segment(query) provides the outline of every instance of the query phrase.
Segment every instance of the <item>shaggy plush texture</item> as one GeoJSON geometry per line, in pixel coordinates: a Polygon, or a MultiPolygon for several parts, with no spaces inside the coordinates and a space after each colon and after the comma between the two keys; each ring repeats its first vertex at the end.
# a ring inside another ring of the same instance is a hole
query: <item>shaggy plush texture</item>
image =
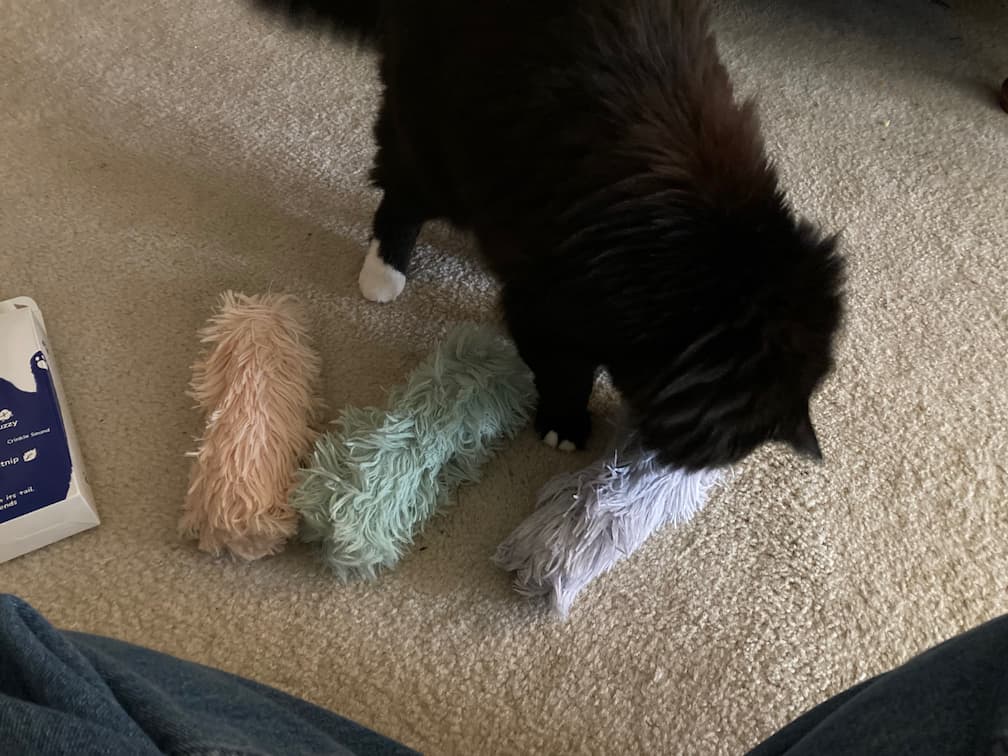
{"type": "Polygon", "coordinates": [[[638,549],[660,526],[686,522],[705,504],[712,486],[720,480],[723,472],[715,470],[686,471],[664,467],[653,454],[642,450],[632,435],[621,431],[617,442],[608,454],[581,470],[559,475],[548,481],[538,493],[537,508],[498,548],[494,561],[501,568],[515,573],[515,588],[526,596],[545,596],[554,614],[565,619],[582,588],[638,549]]]}
{"type": "Polygon", "coordinates": [[[229,291],[222,295],[219,308],[199,335],[208,352],[194,364],[191,393],[205,417],[206,426],[193,460],[190,482],[179,527],[183,536],[198,539],[199,549],[218,555],[225,552],[242,559],[251,560],[278,553],[297,529],[297,514],[288,503],[299,461],[306,456],[316,435],[312,428],[321,406],[316,394],[321,362],[311,343],[300,304],[290,295],[272,294],[249,296],[229,291]]]}
{"type": "MultiPolygon", "coordinates": [[[[0,0],[0,295],[32,294],[42,307],[102,522],[98,528],[0,566],[0,589],[22,594],[63,627],[113,635],[275,685],[378,729],[427,754],[739,754],[812,704],[1008,607],[1008,212],[1008,117],[997,104],[996,86],[1008,75],[1004,1],[726,0],[715,7],[716,32],[741,96],[757,95],[768,144],[796,208],[837,231],[850,264],[850,314],[836,368],[811,407],[826,459],[819,467],[769,447],[747,461],[688,524],[660,529],[635,555],[582,590],[565,624],[514,592],[510,577],[489,560],[498,544],[533,511],[538,489],[553,476],[589,465],[609,444],[601,425],[584,454],[552,453],[526,428],[485,466],[480,484],[457,489],[449,516],[434,518],[396,569],[377,582],[343,585],[295,538],[278,557],[251,563],[213,559],[178,539],[176,528],[200,420],[184,393],[195,351],[194,335],[227,288],[297,294],[324,365],[322,395],[332,407],[377,405],[461,321],[495,322],[497,287],[466,236],[437,223],[424,230],[405,293],[388,307],[362,301],[357,282],[378,197],[367,184],[378,90],[372,58],[313,35],[289,34],[237,2],[99,0],[21,3],[0,0]]],[[[598,418],[614,406],[602,384],[593,404],[598,418]]]]}
{"type": "Polygon", "coordinates": [[[504,439],[512,438],[527,421],[534,398],[533,379],[511,343],[491,329],[460,325],[411,374],[406,384],[390,392],[386,408],[346,408],[337,422],[339,430],[321,435],[290,501],[302,517],[302,539],[319,545],[324,561],[340,579],[375,578],[381,570],[393,567],[437,508],[459,484],[479,481],[481,469],[504,439]]]}

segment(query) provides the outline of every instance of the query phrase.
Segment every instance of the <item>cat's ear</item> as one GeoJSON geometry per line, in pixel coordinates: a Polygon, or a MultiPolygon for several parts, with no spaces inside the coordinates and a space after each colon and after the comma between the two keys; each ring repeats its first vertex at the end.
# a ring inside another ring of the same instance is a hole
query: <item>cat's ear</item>
{"type": "Polygon", "coordinates": [[[820,462],[823,458],[823,454],[807,409],[800,417],[799,421],[789,429],[785,429],[780,440],[789,444],[797,452],[801,455],[820,462]]]}

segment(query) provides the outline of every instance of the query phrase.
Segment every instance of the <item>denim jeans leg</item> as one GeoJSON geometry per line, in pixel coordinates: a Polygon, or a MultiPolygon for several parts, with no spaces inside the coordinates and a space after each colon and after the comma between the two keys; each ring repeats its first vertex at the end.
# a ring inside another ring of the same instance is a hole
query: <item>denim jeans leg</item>
{"type": "Polygon", "coordinates": [[[412,750],[323,709],[252,681],[108,638],[58,631],[30,606],[13,596],[0,595],[0,751],[7,756],[61,754],[174,754],[193,756],[216,754],[376,754],[414,754],[412,750]]]}
{"type": "Polygon", "coordinates": [[[1008,616],[1003,616],[973,629],[916,656],[902,666],[848,689],[807,712],[752,750],[749,756],[834,756],[852,754],[934,756],[1008,754],[1008,616]]]}

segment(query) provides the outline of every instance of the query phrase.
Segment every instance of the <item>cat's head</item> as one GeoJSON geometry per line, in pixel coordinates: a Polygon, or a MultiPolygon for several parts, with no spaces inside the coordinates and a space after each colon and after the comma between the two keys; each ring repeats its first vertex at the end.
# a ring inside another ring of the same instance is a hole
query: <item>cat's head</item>
{"type": "Polygon", "coordinates": [[[699,328],[686,317],[677,327],[676,339],[666,339],[654,332],[628,360],[614,366],[613,377],[628,402],[642,442],[666,463],[692,469],[735,463],[766,442],[782,442],[804,455],[820,459],[822,454],[809,413],[810,398],[833,366],[833,343],[842,319],[843,264],[835,253],[836,238],[824,238],[802,224],[786,243],[794,246],[787,254],[760,256],[761,249],[750,250],[756,260],[775,260],[762,270],[724,271],[725,289],[696,293],[712,300],[693,308],[704,326],[699,328]],[[683,345],[662,354],[663,344],[683,345]]]}

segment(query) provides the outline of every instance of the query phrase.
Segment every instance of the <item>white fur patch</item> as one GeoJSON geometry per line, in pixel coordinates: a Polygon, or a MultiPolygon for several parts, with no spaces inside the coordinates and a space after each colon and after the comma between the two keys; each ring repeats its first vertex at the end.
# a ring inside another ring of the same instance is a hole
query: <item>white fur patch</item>
{"type": "Polygon", "coordinates": [[[568,440],[560,440],[559,434],[555,431],[550,430],[543,438],[543,443],[552,448],[565,452],[572,452],[576,450],[576,445],[572,442],[568,440]]]}
{"type": "Polygon", "coordinates": [[[379,243],[373,239],[359,276],[359,284],[362,295],[367,299],[374,302],[383,303],[391,302],[401,294],[405,286],[406,279],[403,274],[383,261],[379,255],[379,243]]]}

